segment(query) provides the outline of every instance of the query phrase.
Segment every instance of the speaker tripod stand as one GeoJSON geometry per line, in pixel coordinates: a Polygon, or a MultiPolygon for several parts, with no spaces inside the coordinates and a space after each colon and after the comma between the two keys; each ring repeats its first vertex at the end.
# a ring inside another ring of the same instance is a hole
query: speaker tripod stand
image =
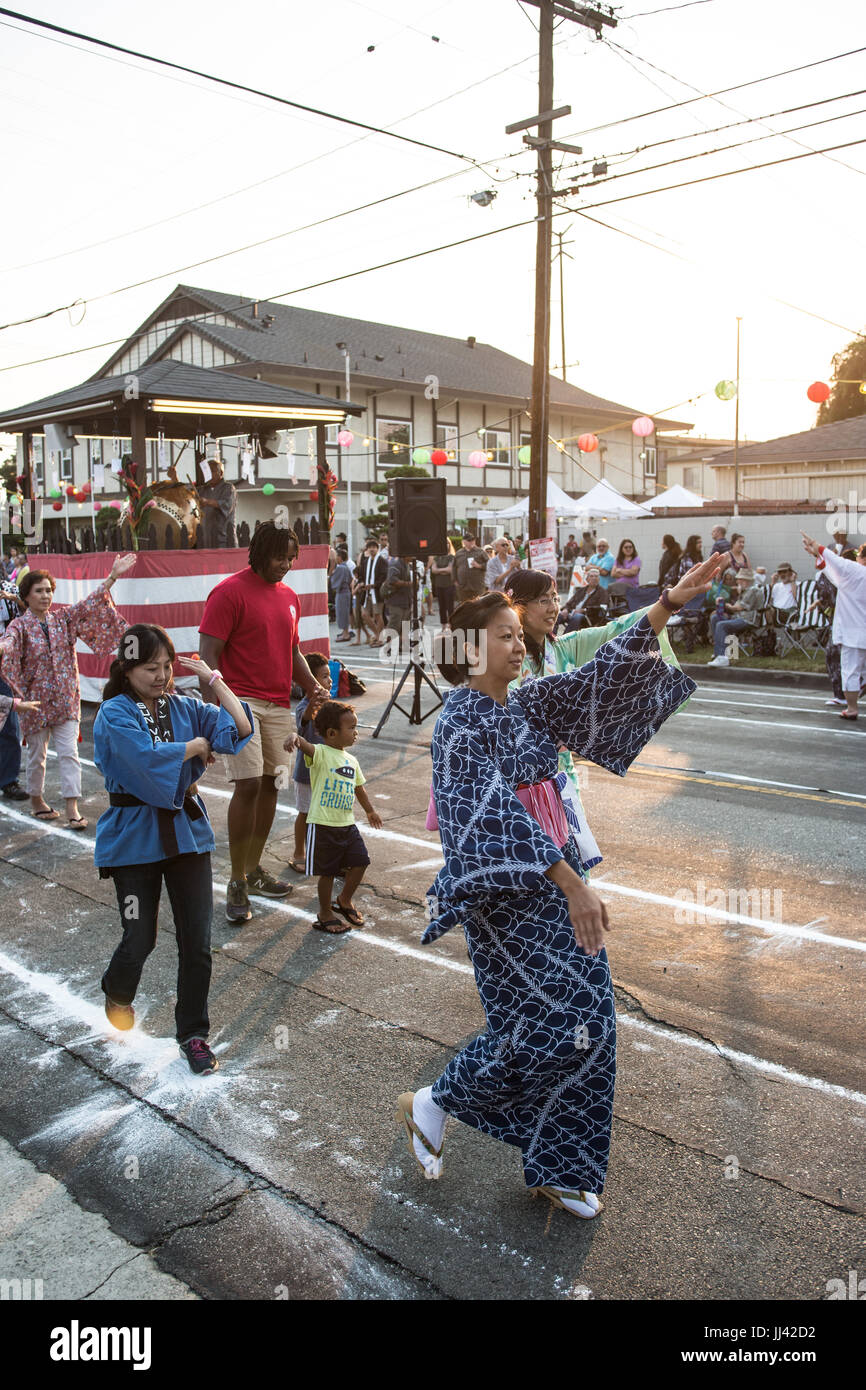
{"type": "Polygon", "coordinates": [[[421,628],[418,617],[417,577],[414,570],[414,561],[410,561],[413,567],[411,619],[409,637],[410,655],[399,681],[372,736],[376,738],[384,726],[393,708],[397,708],[407,718],[410,725],[419,725],[443,703],[441,695],[435,682],[426,671],[424,661],[412,655],[415,638],[421,628]],[[411,710],[406,710],[399,703],[399,697],[405,683],[411,675],[414,688],[411,710]],[[436,703],[425,714],[421,713],[421,696],[422,682],[428,686],[436,697],[436,703]]]}

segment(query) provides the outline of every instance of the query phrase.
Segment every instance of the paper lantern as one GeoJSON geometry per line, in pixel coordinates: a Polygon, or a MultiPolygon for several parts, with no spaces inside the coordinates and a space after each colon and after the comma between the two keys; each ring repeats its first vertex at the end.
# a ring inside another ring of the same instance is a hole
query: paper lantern
{"type": "Polygon", "coordinates": [[[88,481],[82,485],[81,491],[85,496],[89,496],[92,490],[91,483],[88,481]]]}
{"type": "Polygon", "coordinates": [[[55,487],[50,490],[49,495],[52,498],[60,498],[62,495],[60,487],[55,487]]]}
{"type": "Polygon", "coordinates": [[[646,437],[653,433],[655,427],[653,420],[646,416],[641,416],[634,420],[632,426],[632,430],[635,435],[641,438],[646,437]]]}
{"type": "Polygon", "coordinates": [[[65,492],[68,497],[73,497],[75,493],[76,489],[71,484],[66,487],[65,492]]]}
{"type": "Polygon", "coordinates": [[[806,393],[809,400],[819,404],[827,400],[831,393],[831,388],[826,382],[816,381],[809,386],[806,393]]]}
{"type": "Polygon", "coordinates": [[[599,442],[597,437],[591,433],[580,435],[577,441],[579,450],[586,453],[591,453],[597,449],[599,442]]]}
{"type": "Polygon", "coordinates": [[[448,457],[447,453],[444,449],[439,448],[432,450],[431,461],[434,466],[440,466],[446,464],[448,461],[448,457]]]}
{"type": "Polygon", "coordinates": [[[487,464],[487,456],[485,452],[479,450],[475,450],[470,453],[468,458],[468,462],[471,467],[482,468],[487,464]]]}
{"type": "Polygon", "coordinates": [[[728,401],[734,398],[737,393],[737,387],[736,382],[727,379],[723,379],[718,382],[714,388],[714,393],[719,400],[728,401]]]}
{"type": "Polygon", "coordinates": [[[418,447],[413,450],[412,457],[413,463],[418,466],[425,466],[429,464],[431,459],[430,452],[424,448],[418,447]]]}
{"type": "Polygon", "coordinates": [[[102,504],[98,502],[94,502],[93,506],[94,512],[99,512],[102,508],[102,504]]]}
{"type": "Polygon", "coordinates": [[[309,497],[311,501],[318,501],[318,490],[314,490],[309,492],[309,497]]]}
{"type": "Polygon", "coordinates": [[[110,507],[115,510],[120,511],[122,510],[122,503],[116,500],[109,503],[110,507]]]}
{"type": "Polygon", "coordinates": [[[52,509],[55,511],[62,511],[63,507],[62,502],[56,501],[52,503],[52,509]]]}
{"type": "Polygon", "coordinates": [[[265,483],[262,488],[263,495],[269,496],[273,495],[275,491],[275,486],[271,483],[265,483]]]}
{"type": "Polygon", "coordinates": [[[525,466],[529,466],[531,461],[531,449],[529,445],[522,445],[518,451],[518,460],[521,465],[525,466]]]}
{"type": "Polygon", "coordinates": [[[340,430],[337,435],[337,442],[341,448],[349,448],[353,442],[354,436],[351,430],[340,430]]]}

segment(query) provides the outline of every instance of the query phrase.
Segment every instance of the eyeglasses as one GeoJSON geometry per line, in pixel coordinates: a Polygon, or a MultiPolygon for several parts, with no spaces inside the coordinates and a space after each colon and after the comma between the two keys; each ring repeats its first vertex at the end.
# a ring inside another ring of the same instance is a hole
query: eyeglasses
{"type": "Polygon", "coordinates": [[[559,599],[557,596],[549,595],[531,601],[544,606],[557,607],[559,606],[559,599]]]}

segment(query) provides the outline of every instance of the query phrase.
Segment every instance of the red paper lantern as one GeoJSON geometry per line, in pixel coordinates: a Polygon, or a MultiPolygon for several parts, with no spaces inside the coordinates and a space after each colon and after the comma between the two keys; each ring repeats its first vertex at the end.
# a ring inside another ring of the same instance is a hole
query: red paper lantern
{"type": "Polygon", "coordinates": [[[82,493],[86,496],[90,494],[92,490],[91,483],[88,481],[83,484],[81,489],[82,493]]]}
{"type": "Polygon", "coordinates": [[[309,496],[311,501],[318,501],[318,491],[316,490],[314,491],[310,491],[309,496]]]}
{"type": "Polygon", "coordinates": [[[431,461],[434,466],[440,466],[446,464],[448,461],[448,457],[447,452],[443,449],[433,449],[431,456],[431,461]]]}
{"type": "Polygon", "coordinates": [[[597,449],[599,442],[597,437],[591,433],[581,435],[578,439],[578,447],[581,452],[591,453],[597,449]]]}
{"type": "Polygon", "coordinates": [[[52,505],[52,509],[55,511],[62,511],[64,505],[59,501],[55,501],[52,505]]]}
{"type": "Polygon", "coordinates": [[[75,490],[74,486],[70,484],[66,487],[65,492],[68,497],[73,497],[75,494],[75,490]]]}
{"type": "Polygon", "coordinates": [[[818,404],[822,403],[828,399],[831,393],[831,388],[827,383],[820,381],[816,381],[809,386],[806,393],[809,400],[818,404]]]}

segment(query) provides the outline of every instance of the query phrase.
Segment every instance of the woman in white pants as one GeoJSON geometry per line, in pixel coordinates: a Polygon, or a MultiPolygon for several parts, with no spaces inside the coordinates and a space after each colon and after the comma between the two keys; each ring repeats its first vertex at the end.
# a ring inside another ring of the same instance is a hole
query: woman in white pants
{"type": "Polygon", "coordinates": [[[89,823],[79,813],[78,800],[81,795],[81,772],[77,749],[80,711],[80,682],[75,642],[80,639],[99,655],[114,652],[128,624],[117,611],[108,592],[117,577],[132,568],[135,556],[117,556],[109,575],[96,590],[77,603],[51,608],[56,582],[48,570],[31,569],[18,586],[23,613],[9,624],[0,643],[0,671],[20,699],[38,702],[38,708],[22,713],[20,720],[27,747],[27,790],[31,800],[31,815],[40,820],[57,820],[60,814],[43,799],[48,740],[53,737],[69,828],[83,831],[89,823]]]}
{"type": "Polygon", "coordinates": [[[848,560],[801,532],[805,549],[816,558],[816,568],[824,571],[837,589],[836,603],[831,640],[841,647],[841,669],[842,689],[847,705],[838,717],[851,722],[858,718],[858,700],[861,689],[866,683],[866,544],[859,547],[856,561],[848,560]]]}

